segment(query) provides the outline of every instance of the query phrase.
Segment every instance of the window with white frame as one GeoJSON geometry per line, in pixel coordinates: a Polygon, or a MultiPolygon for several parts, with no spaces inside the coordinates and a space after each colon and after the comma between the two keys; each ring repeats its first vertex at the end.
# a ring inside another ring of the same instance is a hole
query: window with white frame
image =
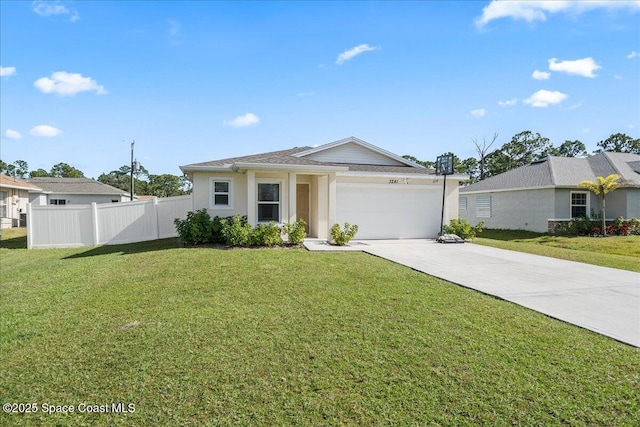
{"type": "Polygon", "coordinates": [[[0,191],[0,217],[7,217],[7,204],[6,200],[9,194],[5,191],[0,191]]]}
{"type": "Polygon", "coordinates": [[[230,178],[220,178],[216,177],[211,179],[211,194],[210,207],[213,209],[233,209],[233,180],[230,178]]]}
{"type": "Polygon", "coordinates": [[[277,182],[264,182],[262,183],[258,183],[257,194],[257,211],[258,209],[257,218],[258,222],[269,222],[271,221],[280,222],[280,218],[281,206],[280,202],[281,198],[280,196],[281,184],[277,182]]]}
{"type": "Polygon", "coordinates": [[[571,213],[571,218],[587,217],[588,205],[588,192],[571,192],[571,203],[570,207],[571,213]]]}
{"type": "Polygon", "coordinates": [[[64,199],[50,199],[49,204],[52,205],[66,205],[66,200],[64,199]]]}
{"type": "Polygon", "coordinates": [[[476,218],[491,218],[491,207],[492,209],[491,200],[491,195],[477,195],[476,198],[476,218]]]}

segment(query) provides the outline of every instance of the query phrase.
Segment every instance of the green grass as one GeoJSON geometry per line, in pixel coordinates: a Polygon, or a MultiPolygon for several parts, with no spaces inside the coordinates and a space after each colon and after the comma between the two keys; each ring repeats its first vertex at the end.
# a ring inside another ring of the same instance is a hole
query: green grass
{"type": "Polygon", "coordinates": [[[217,250],[180,248],[175,239],[136,244],[95,248],[42,250],[0,249],[0,355],[0,395],[2,402],[68,405],[134,403],[134,414],[0,414],[0,425],[402,425],[634,425],[639,411],[639,350],[599,335],[366,254],[349,252],[313,253],[298,249],[217,250]]]}
{"type": "Polygon", "coordinates": [[[602,266],[640,272],[640,236],[577,237],[551,235],[519,230],[496,230],[486,229],[472,241],[478,244],[574,261],[587,263],[602,266]]]}

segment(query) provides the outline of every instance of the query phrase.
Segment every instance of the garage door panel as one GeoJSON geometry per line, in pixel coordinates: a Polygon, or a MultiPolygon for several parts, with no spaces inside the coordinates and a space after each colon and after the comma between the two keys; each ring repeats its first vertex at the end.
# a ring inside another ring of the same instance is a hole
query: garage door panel
{"type": "Polygon", "coordinates": [[[441,202],[437,202],[441,194],[436,187],[428,186],[391,185],[387,186],[359,184],[349,184],[343,183],[337,185],[337,204],[336,217],[338,223],[342,224],[346,222],[358,225],[359,229],[356,239],[426,238],[431,237],[436,237],[440,226],[440,216],[441,202]]]}

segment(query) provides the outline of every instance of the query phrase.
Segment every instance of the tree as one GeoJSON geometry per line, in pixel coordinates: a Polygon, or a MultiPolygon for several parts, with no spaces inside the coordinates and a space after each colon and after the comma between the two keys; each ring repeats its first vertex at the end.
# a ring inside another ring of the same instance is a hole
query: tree
{"type": "Polygon", "coordinates": [[[549,155],[553,148],[548,138],[543,137],[538,133],[533,133],[530,131],[524,131],[513,136],[510,142],[504,144],[500,149],[496,150],[487,156],[486,163],[486,176],[492,176],[529,164],[534,161],[545,157],[549,155]]]}
{"type": "Polygon", "coordinates": [[[183,177],[179,177],[171,174],[163,174],[161,175],[149,175],[148,191],[144,194],[152,195],[158,197],[170,197],[187,194],[184,189],[185,181],[183,177]]]}
{"type": "Polygon", "coordinates": [[[42,177],[48,177],[51,175],[45,170],[40,168],[35,171],[31,171],[29,175],[30,175],[31,178],[42,177]]]}
{"type": "Polygon", "coordinates": [[[584,157],[588,156],[588,151],[587,153],[586,146],[581,141],[577,140],[571,141],[567,140],[556,149],[555,147],[552,154],[563,157],[584,157]]]}
{"type": "Polygon", "coordinates": [[[606,223],[605,198],[607,194],[619,188],[622,184],[620,181],[620,175],[612,174],[605,178],[598,176],[595,181],[587,181],[589,180],[582,181],[577,185],[580,187],[585,188],[597,195],[601,201],[601,207],[602,227],[601,231],[602,235],[606,235],[606,223]]]}
{"type": "Polygon", "coordinates": [[[66,163],[58,163],[51,168],[50,175],[51,177],[70,178],[83,178],[85,173],[71,166],[66,163]]]}
{"type": "Polygon", "coordinates": [[[492,138],[492,140],[488,145],[486,139],[483,138],[482,144],[478,143],[477,139],[473,138],[472,140],[476,148],[476,152],[478,153],[479,161],[478,159],[479,173],[479,180],[485,180],[485,165],[486,161],[487,153],[490,147],[494,144],[498,137],[498,133],[496,131],[492,138]]]}
{"type": "Polygon", "coordinates": [[[435,162],[433,161],[422,161],[411,155],[403,155],[402,157],[406,159],[410,160],[427,168],[435,168],[435,162]]]}
{"type": "Polygon", "coordinates": [[[12,164],[15,165],[14,176],[15,177],[23,179],[27,176],[29,171],[28,164],[26,161],[22,160],[17,160],[12,164]]]}
{"type": "Polygon", "coordinates": [[[635,139],[625,134],[617,133],[611,135],[606,139],[597,143],[598,148],[595,153],[608,152],[620,152],[625,153],[640,154],[640,139],[635,139]]]}
{"type": "MultiPolygon", "coordinates": [[[[131,169],[131,165],[123,165],[118,170],[114,170],[106,174],[104,173],[99,176],[97,180],[102,183],[109,185],[128,192],[131,190],[131,174],[130,176],[131,169]]],[[[145,195],[149,194],[148,189],[148,183],[140,178],[143,177],[148,177],[149,175],[147,170],[140,164],[139,167],[134,173],[134,192],[137,194],[141,194],[145,195]]]]}

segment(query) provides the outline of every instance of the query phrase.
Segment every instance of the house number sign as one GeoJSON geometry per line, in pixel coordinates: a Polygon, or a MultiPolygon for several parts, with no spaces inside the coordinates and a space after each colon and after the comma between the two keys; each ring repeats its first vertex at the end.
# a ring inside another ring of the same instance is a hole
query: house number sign
{"type": "Polygon", "coordinates": [[[394,179],[389,179],[388,184],[397,184],[401,183],[401,182],[405,184],[409,184],[409,178],[400,179],[396,178],[394,179]]]}

